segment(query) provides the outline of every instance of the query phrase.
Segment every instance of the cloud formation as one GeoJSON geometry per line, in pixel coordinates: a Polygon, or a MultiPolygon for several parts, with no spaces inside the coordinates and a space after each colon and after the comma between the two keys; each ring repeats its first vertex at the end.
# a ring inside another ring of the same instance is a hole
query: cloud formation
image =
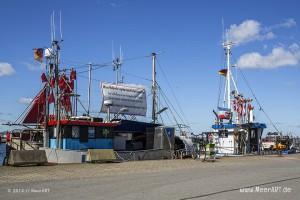
{"type": "Polygon", "coordinates": [[[293,27],[297,25],[295,20],[293,18],[289,18],[284,20],[280,23],[267,27],[263,27],[261,23],[255,20],[250,19],[244,21],[240,24],[232,24],[226,32],[228,39],[237,44],[238,45],[250,42],[259,40],[259,41],[272,39],[275,38],[275,34],[271,31],[273,30],[283,28],[289,28],[293,27]]]}
{"type": "Polygon", "coordinates": [[[290,28],[296,26],[297,24],[295,20],[296,19],[291,18],[283,20],[283,22],[279,23],[269,27],[266,27],[266,30],[272,30],[282,28],[290,28]]]}
{"type": "Polygon", "coordinates": [[[300,52],[299,45],[295,43],[291,45],[290,44],[289,48],[280,47],[276,47],[272,49],[271,53],[267,54],[268,55],[263,55],[258,52],[255,52],[247,53],[243,55],[238,59],[237,64],[239,67],[243,68],[256,69],[254,68],[272,69],[281,67],[292,66],[299,64],[300,60],[300,52]]]}
{"type": "Polygon", "coordinates": [[[226,30],[228,39],[237,44],[237,45],[257,40],[262,40],[271,39],[275,37],[274,33],[270,31],[264,32],[260,22],[253,20],[246,20],[239,24],[235,24],[231,25],[229,29],[227,31],[226,30]]]}
{"type": "Polygon", "coordinates": [[[31,98],[26,97],[22,97],[17,101],[21,104],[30,104],[31,103],[33,99],[31,98]]]}
{"type": "Polygon", "coordinates": [[[128,3],[126,2],[128,1],[122,0],[98,0],[96,1],[97,5],[104,6],[108,6],[112,8],[115,8],[123,6],[128,3]]]}
{"type": "Polygon", "coordinates": [[[45,64],[43,63],[36,63],[38,62],[32,63],[26,62],[22,62],[22,64],[26,66],[28,70],[33,71],[40,71],[45,69],[45,64]]]}
{"type": "Polygon", "coordinates": [[[15,69],[13,68],[11,64],[3,62],[0,62],[0,77],[3,76],[9,76],[14,74],[15,73],[15,69]]]}
{"type": "Polygon", "coordinates": [[[12,115],[12,113],[10,113],[0,112],[0,115],[12,115]]]}

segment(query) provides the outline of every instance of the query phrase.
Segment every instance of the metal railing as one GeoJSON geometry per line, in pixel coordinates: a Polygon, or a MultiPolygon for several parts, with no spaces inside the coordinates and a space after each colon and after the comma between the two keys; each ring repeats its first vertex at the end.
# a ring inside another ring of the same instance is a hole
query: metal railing
{"type": "Polygon", "coordinates": [[[16,137],[12,137],[10,141],[6,143],[13,149],[18,150],[33,150],[38,149],[38,148],[40,144],[35,142],[27,141],[20,139],[22,138],[16,137]]]}

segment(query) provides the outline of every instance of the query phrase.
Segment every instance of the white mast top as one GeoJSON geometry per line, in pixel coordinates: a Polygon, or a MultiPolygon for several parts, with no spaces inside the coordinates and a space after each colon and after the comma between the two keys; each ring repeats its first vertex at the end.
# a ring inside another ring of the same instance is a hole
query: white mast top
{"type": "Polygon", "coordinates": [[[227,93],[227,108],[231,110],[231,77],[230,64],[231,48],[233,44],[232,42],[227,40],[227,41],[223,43],[223,45],[225,52],[227,63],[227,67],[226,80],[227,84],[225,88],[225,90],[227,93]]]}

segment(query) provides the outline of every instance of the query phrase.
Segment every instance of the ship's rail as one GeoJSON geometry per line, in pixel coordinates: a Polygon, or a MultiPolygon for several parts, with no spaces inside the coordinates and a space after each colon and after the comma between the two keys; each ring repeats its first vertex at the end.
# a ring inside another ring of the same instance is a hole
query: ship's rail
{"type": "Polygon", "coordinates": [[[10,141],[6,143],[13,149],[18,150],[37,150],[41,144],[37,142],[22,140],[21,138],[17,137],[12,137],[10,141]]]}

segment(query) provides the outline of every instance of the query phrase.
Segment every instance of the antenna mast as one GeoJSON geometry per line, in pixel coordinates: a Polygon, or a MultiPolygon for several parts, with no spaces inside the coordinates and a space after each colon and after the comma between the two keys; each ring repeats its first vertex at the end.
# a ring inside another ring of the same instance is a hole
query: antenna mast
{"type": "Polygon", "coordinates": [[[157,55],[156,53],[152,53],[152,96],[153,94],[152,99],[152,119],[154,124],[156,123],[157,119],[156,108],[157,104],[156,95],[157,86],[156,79],[156,55],[157,55]]]}
{"type": "MultiPolygon", "coordinates": [[[[51,58],[49,62],[49,65],[52,65],[54,68],[55,88],[55,94],[54,92],[55,99],[54,97],[55,103],[54,107],[55,109],[56,124],[55,133],[57,139],[56,142],[56,146],[59,150],[61,147],[61,140],[60,121],[60,117],[61,119],[60,112],[61,108],[60,101],[59,79],[59,49],[60,51],[59,41],[56,40],[55,33],[55,12],[53,11],[51,18],[51,37],[52,41],[51,46],[51,51],[52,53],[51,58]]],[[[50,70],[51,72],[51,68],[50,66],[50,70]]]]}
{"type": "Polygon", "coordinates": [[[122,82],[121,78],[121,74],[120,72],[122,63],[121,58],[118,57],[114,59],[113,62],[113,66],[114,66],[113,70],[116,71],[116,84],[120,83],[122,82]]]}
{"type": "Polygon", "coordinates": [[[122,80],[121,73],[122,57],[122,49],[120,45],[120,53],[119,57],[115,57],[114,49],[114,45],[112,40],[112,59],[113,59],[112,63],[113,65],[113,69],[116,73],[116,84],[124,82],[122,80]]]}
{"type": "Polygon", "coordinates": [[[87,64],[89,65],[89,75],[88,90],[88,103],[87,114],[89,117],[90,113],[90,102],[91,90],[92,72],[91,74],[92,68],[92,63],[87,64]]]}

